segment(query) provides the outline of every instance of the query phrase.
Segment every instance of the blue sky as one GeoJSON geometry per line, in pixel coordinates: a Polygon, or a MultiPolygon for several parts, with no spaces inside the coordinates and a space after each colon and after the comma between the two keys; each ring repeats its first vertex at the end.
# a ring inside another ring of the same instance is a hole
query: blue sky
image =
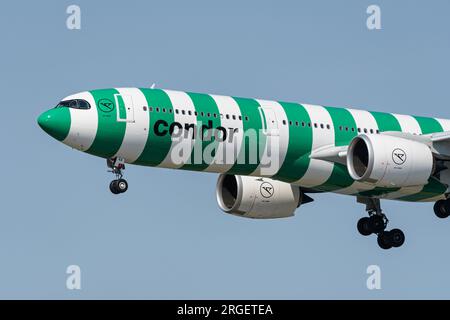
{"type": "Polygon", "coordinates": [[[294,218],[270,221],[245,220],[220,212],[215,199],[216,175],[130,166],[125,171],[130,187],[126,194],[116,197],[107,190],[111,178],[104,160],[72,150],[47,136],[36,124],[36,117],[68,94],[91,89],[124,86],[149,86],[153,83],[162,88],[338,106],[350,106],[373,110],[449,118],[450,31],[448,27],[449,1],[233,1],[9,1],[2,4],[0,27],[2,46],[0,57],[3,120],[0,130],[3,145],[0,214],[0,298],[188,298],[340,299],[421,298],[450,298],[450,255],[447,250],[450,239],[450,220],[439,220],[433,215],[432,204],[384,202],[383,207],[390,219],[390,227],[399,227],[406,233],[406,244],[400,249],[384,251],[378,248],[375,237],[362,237],[356,231],[356,221],[365,214],[364,208],[351,197],[328,194],[314,195],[315,201],[300,208],[294,218]],[[66,28],[66,8],[71,4],[80,5],[82,14],[81,30],[71,31],[66,28]],[[82,290],[66,290],[66,267],[73,264],[81,266],[82,290]],[[368,31],[366,9],[371,4],[380,5],[382,15],[382,30],[368,31]],[[382,273],[382,290],[368,290],[366,268],[373,264],[379,265],[382,273]]]}

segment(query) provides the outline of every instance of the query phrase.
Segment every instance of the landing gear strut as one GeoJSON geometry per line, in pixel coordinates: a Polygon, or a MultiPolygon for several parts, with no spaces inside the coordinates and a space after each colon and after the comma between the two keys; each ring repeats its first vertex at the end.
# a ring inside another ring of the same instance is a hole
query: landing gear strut
{"type": "Polygon", "coordinates": [[[383,249],[389,249],[393,247],[398,247],[402,246],[405,240],[404,233],[399,229],[394,229],[390,231],[385,230],[389,221],[384,213],[382,212],[379,199],[363,197],[358,197],[357,200],[360,203],[366,204],[366,210],[370,217],[364,217],[359,220],[357,226],[359,233],[366,236],[376,233],[378,245],[383,249]]]}
{"type": "Polygon", "coordinates": [[[128,189],[128,185],[127,180],[123,179],[123,175],[122,170],[126,169],[125,168],[124,160],[122,158],[116,157],[118,158],[111,158],[107,159],[107,165],[111,170],[108,171],[111,172],[116,176],[116,179],[112,181],[111,182],[109,186],[110,190],[113,194],[118,194],[126,192],[128,189]]]}

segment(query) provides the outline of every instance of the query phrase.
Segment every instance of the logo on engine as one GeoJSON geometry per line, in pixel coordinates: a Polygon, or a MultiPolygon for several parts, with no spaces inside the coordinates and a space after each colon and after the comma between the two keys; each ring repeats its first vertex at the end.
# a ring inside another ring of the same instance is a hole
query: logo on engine
{"type": "Polygon", "coordinates": [[[274,188],[273,185],[268,182],[263,182],[260,187],[260,191],[261,195],[265,198],[269,198],[273,196],[274,192],[274,188]]]}
{"type": "Polygon", "coordinates": [[[393,150],[392,155],[393,162],[398,165],[401,165],[405,163],[406,159],[406,153],[401,149],[397,148],[393,150]]]}

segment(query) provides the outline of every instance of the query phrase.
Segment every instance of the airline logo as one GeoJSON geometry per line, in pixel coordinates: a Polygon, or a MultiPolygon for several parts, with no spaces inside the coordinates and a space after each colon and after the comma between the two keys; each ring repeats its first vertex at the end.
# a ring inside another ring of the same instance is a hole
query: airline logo
{"type": "Polygon", "coordinates": [[[98,108],[102,111],[108,113],[114,110],[114,104],[111,100],[107,99],[102,99],[97,102],[98,104],[98,108]]]}
{"type": "Polygon", "coordinates": [[[393,150],[392,155],[393,162],[398,165],[401,165],[405,163],[406,161],[406,152],[399,148],[397,148],[393,150]]]}
{"type": "Polygon", "coordinates": [[[260,191],[261,195],[265,198],[270,198],[273,196],[274,192],[274,188],[272,184],[268,182],[263,182],[260,187],[260,191]]]}
{"type": "Polygon", "coordinates": [[[211,120],[207,121],[207,124],[202,124],[200,121],[198,124],[194,123],[185,123],[184,125],[178,122],[173,122],[169,125],[167,121],[163,120],[156,120],[154,127],[154,131],[155,135],[162,137],[168,134],[173,138],[177,138],[182,137],[185,139],[196,139],[198,138],[204,141],[210,141],[214,140],[220,142],[228,141],[229,143],[233,142],[234,135],[238,132],[238,128],[226,128],[219,126],[213,129],[213,121],[211,120]],[[199,130],[198,128],[202,128],[199,130]]]}

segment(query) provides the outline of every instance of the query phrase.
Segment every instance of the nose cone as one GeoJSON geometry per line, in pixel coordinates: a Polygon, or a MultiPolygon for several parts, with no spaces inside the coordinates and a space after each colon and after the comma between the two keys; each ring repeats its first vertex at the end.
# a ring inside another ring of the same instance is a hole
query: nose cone
{"type": "Polygon", "coordinates": [[[71,121],[69,108],[61,107],[49,110],[43,113],[38,117],[37,121],[40,127],[47,133],[51,136],[60,141],[62,141],[66,138],[68,134],[70,129],[70,125],[71,121]]]}

